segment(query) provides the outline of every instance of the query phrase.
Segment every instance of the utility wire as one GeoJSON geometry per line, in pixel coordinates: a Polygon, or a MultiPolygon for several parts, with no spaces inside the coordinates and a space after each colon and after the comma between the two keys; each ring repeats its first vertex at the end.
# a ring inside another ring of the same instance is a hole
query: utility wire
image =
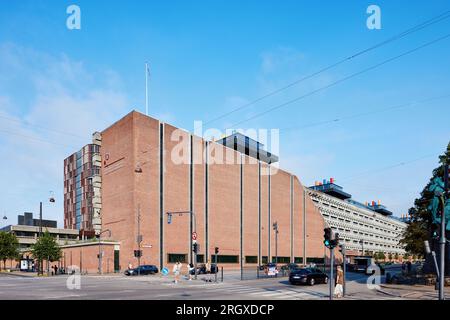
{"type": "Polygon", "coordinates": [[[441,37],[433,40],[401,54],[385,60],[379,63],[343,78],[340,79],[328,85],[319,88],[309,92],[303,95],[271,108],[268,109],[255,115],[233,124],[231,127],[234,127],[241,124],[246,122],[260,117],[266,114],[281,108],[298,101],[313,95],[324,90],[351,79],[355,77],[368,72],[400,58],[407,55],[446,39],[450,37],[450,33],[446,35],[441,37]]]}
{"type": "Polygon", "coordinates": [[[8,134],[13,135],[19,136],[26,139],[37,141],[43,143],[50,144],[62,147],[69,148],[75,148],[75,147],[70,145],[66,145],[58,143],[43,139],[30,136],[19,133],[13,132],[6,130],[0,130],[0,132],[8,134]]]}
{"type": "Polygon", "coordinates": [[[377,173],[389,170],[395,168],[407,165],[426,159],[433,157],[437,157],[441,154],[439,153],[434,153],[432,154],[428,154],[415,159],[410,160],[379,168],[370,170],[356,174],[347,177],[342,179],[339,179],[339,181],[348,181],[358,177],[363,176],[374,173],[377,173]]]}
{"type": "Polygon", "coordinates": [[[359,56],[383,46],[427,27],[444,20],[450,18],[450,10],[445,12],[428,20],[421,23],[379,43],[362,50],[356,53],[338,61],[327,66],[317,71],[297,80],[282,87],[266,94],[243,105],[223,114],[204,123],[203,125],[206,125],[226,117],[234,113],[244,109],[255,104],[260,101],[277,94],[300,83],[336,67],[342,64],[359,56]]]}
{"type": "Polygon", "coordinates": [[[312,127],[333,123],[366,116],[393,110],[405,108],[415,107],[422,104],[436,100],[442,99],[450,97],[450,94],[445,95],[432,97],[416,101],[411,101],[407,103],[397,105],[385,108],[370,111],[362,113],[357,113],[328,120],[306,124],[301,126],[297,126],[282,128],[279,130],[282,131],[299,130],[312,127]]]}
{"type": "Polygon", "coordinates": [[[67,135],[85,140],[86,138],[76,134],[62,131],[57,130],[45,127],[27,122],[27,121],[17,119],[5,116],[5,115],[0,114],[0,118],[9,121],[19,123],[32,127],[33,127],[55,133],[67,135]]]}

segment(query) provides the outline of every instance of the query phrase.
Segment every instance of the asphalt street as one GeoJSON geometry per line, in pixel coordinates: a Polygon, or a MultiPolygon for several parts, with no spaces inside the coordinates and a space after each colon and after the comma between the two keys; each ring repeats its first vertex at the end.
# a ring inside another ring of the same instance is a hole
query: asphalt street
{"type": "MultiPolygon", "coordinates": [[[[106,299],[111,300],[138,299],[185,300],[270,300],[274,299],[291,300],[307,300],[328,299],[329,286],[324,284],[318,284],[314,286],[292,286],[286,278],[278,278],[247,280],[243,281],[239,280],[239,273],[228,272],[224,278],[224,282],[214,283],[204,281],[205,276],[199,276],[199,279],[190,281],[183,279],[177,284],[173,283],[173,278],[169,276],[154,275],[135,277],[127,277],[123,275],[80,275],[79,289],[69,289],[70,284],[74,285],[73,278],[65,275],[46,277],[34,277],[19,275],[0,274],[0,299],[4,300],[27,299],[46,299],[50,300],[73,299],[95,299],[99,300],[106,299]],[[69,279],[69,287],[66,285],[69,279]]],[[[401,297],[384,293],[374,289],[369,289],[366,282],[368,277],[362,274],[354,273],[347,273],[347,299],[401,299],[401,297]]]]}

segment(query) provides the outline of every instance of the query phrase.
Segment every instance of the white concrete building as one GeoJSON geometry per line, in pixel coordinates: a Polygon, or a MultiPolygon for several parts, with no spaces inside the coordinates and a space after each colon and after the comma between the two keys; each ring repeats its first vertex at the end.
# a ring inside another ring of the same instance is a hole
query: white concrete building
{"type": "Polygon", "coordinates": [[[322,184],[317,184],[315,187],[305,188],[306,192],[311,198],[320,211],[328,225],[337,232],[342,240],[340,243],[344,243],[350,255],[359,255],[366,251],[377,252],[383,252],[387,255],[389,254],[402,256],[405,252],[404,248],[399,242],[407,226],[406,224],[399,219],[392,217],[392,213],[379,203],[363,204],[351,199],[351,195],[343,191],[341,187],[335,184],[332,179],[322,184]]]}

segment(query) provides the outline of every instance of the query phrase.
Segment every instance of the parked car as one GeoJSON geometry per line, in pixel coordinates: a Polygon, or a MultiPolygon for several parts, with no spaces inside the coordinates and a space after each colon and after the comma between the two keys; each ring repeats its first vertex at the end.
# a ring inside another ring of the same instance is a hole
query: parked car
{"type": "Polygon", "coordinates": [[[141,266],[133,269],[129,269],[124,272],[125,275],[130,276],[144,275],[155,274],[159,272],[158,268],[154,265],[143,265],[141,266]]]}
{"type": "Polygon", "coordinates": [[[289,282],[294,285],[297,284],[307,284],[311,286],[315,285],[317,283],[321,283],[328,284],[328,276],[323,272],[319,269],[315,268],[299,268],[301,269],[294,270],[290,273],[289,278],[289,282]]]}
{"type": "MultiPolygon", "coordinates": [[[[204,264],[200,264],[202,265],[197,266],[197,274],[207,274],[206,265],[204,264]]],[[[217,273],[218,271],[218,266],[215,264],[211,264],[211,269],[210,273],[213,274],[217,273]]],[[[191,275],[194,275],[194,269],[190,271],[191,275]]]]}

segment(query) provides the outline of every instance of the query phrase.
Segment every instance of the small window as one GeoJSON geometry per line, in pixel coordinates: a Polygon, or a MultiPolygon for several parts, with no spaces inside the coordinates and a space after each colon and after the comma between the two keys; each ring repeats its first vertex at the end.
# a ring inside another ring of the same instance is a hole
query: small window
{"type": "Polygon", "coordinates": [[[258,259],[257,256],[245,256],[245,263],[250,264],[256,264],[258,259]]]}
{"type": "Polygon", "coordinates": [[[187,261],[187,254],[168,254],[168,262],[171,263],[176,263],[177,261],[182,263],[186,263],[187,261]]]}
{"type": "Polygon", "coordinates": [[[218,255],[217,258],[217,262],[220,263],[239,263],[239,256],[237,255],[218,255]]]}

